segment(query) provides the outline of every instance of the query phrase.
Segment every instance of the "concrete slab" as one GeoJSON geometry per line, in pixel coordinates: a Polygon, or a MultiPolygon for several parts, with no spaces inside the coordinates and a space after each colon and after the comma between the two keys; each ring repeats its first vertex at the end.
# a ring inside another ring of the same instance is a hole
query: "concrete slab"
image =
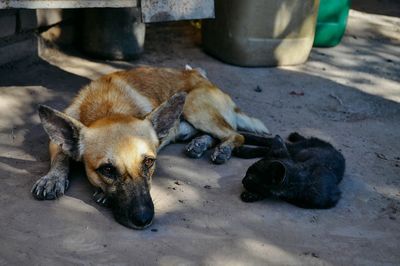
{"type": "Polygon", "coordinates": [[[400,103],[399,18],[376,15],[352,11],[350,15],[349,28],[340,46],[330,49],[314,49],[308,62],[302,66],[281,68],[243,68],[227,65],[203,53],[199,46],[198,32],[186,24],[152,25],[147,31],[145,55],[139,60],[132,62],[93,61],[74,55],[65,55],[49,51],[43,54],[45,60],[32,59],[0,66],[0,165],[1,173],[0,199],[2,203],[0,225],[0,264],[9,265],[102,265],[383,265],[398,265],[400,261],[400,198],[399,159],[400,103]],[[92,190],[79,166],[74,166],[70,191],[60,200],[40,202],[33,199],[29,191],[34,181],[48,170],[47,138],[40,125],[36,110],[38,104],[43,103],[61,109],[69,103],[80,87],[103,74],[119,69],[129,68],[141,64],[182,67],[186,64],[206,69],[210,79],[231,95],[243,110],[262,119],[272,132],[286,136],[289,132],[297,131],[329,140],[344,153],[347,160],[347,169],[342,185],[343,197],[338,206],[330,210],[304,210],[276,200],[267,200],[252,204],[242,203],[239,198],[242,189],[241,180],[248,166],[255,161],[234,158],[225,165],[219,166],[210,164],[208,156],[198,160],[187,159],[182,153],[183,144],[170,145],[160,153],[152,191],[156,209],[156,219],[149,230],[136,231],[125,228],[114,221],[109,210],[96,205],[91,198],[92,190]]]}
{"type": "Polygon", "coordinates": [[[144,23],[155,22],[175,21],[182,20],[197,19],[214,18],[214,0],[161,0],[142,0],[141,3],[142,19],[144,23]]]}
{"type": "Polygon", "coordinates": [[[16,8],[35,9],[41,9],[70,8],[98,8],[111,7],[115,8],[124,7],[137,7],[137,1],[135,0],[82,0],[21,0],[2,0],[0,3],[0,9],[16,8]]]}

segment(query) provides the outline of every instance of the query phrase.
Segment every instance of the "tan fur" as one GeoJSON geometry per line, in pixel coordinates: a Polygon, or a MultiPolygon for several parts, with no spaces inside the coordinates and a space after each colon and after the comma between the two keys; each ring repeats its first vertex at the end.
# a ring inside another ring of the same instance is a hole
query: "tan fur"
{"type": "Polygon", "coordinates": [[[62,150],[60,146],[50,141],[49,145],[49,149],[51,164],[54,161],[57,154],[62,152],[62,150]]]}
{"type": "MultiPolygon", "coordinates": [[[[145,128],[151,125],[144,126],[142,119],[152,110],[168,99],[177,92],[183,91],[188,93],[183,112],[184,118],[201,131],[207,132],[233,148],[242,145],[244,141],[243,137],[236,132],[235,114],[239,110],[229,96],[220,90],[208,80],[195,70],[181,70],[162,68],[142,67],[130,70],[112,73],[92,82],[81,90],[73,102],[66,110],[67,114],[77,119],[87,126],[88,136],[84,141],[88,143],[83,148],[83,158],[85,162],[87,174],[92,184],[98,187],[105,188],[105,181],[94,170],[109,156],[116,156],[122,151],[117,147],[126,146],[120,143],[130,143],[136,141],[132,139],[119,139],[117,132],[123,133],[126,129],[131,135],[139,129],[144,132],[138,133],[144,137],[149,152],[155,155],[158,143],[156,139],[147,136],[151,130],[145,128]]],[[[60,151],[52,143],[50,151],[52,158],[60,151]]],[[[133,152],[123,152],[124,156],[134,156],[133,152]]],[[[133,146],[126,145],[135,151],[133,146]]],[[[134,171],[134,169],[126,169],[126,171],[134,171]]],[[[117,160],[123,160],[121,155],[117,160]]],[[[115,163],[123,165],[122,161],[115,163]]]]}
{"type": "Polygon", "coordinates": [[[139,229],[149,225],[154,214],[154,208],[149,191],[154,170],[157,153],[162,147],[177,139],[191,139],[199,130],[207,135],[198,137],[188,144],[186,151],[189,156],[197,158],[207,149],[216,143],[212,136],[220,142],[211,156],[213,162],[222,163],[229,159],[233,148],[241,146],[244,142],[244,137],[237,132],[238,128],[255,132],[267,133],[268,131],[261,121],[247,116],[239,110],[231,98],[208,80],[204,72],[199,72],[188,67],[184,70],[165,68],[140,67],[132,70],[112,73],[92,82],[83,88],[63,113],[46,106],[39,106],[39,114],[44,127],[51,140],[49,147],[51,158],[51,170],[34,184],[32,192],[37,199],[53,199],[62,195],[68,186],[69,158],[84,161],[87,176],[91,184],[101,189],[103,193],[96,201],[104,203],[107,198],[112,198],[114,216],[121,223],[129,227],[139,229]]]}
{"type": "MultiPolygon", "coordinates": [[[[155,158],[159,149],[177,138],[181,130],[194,134],[196,130],[209,134],[221,142],[211,157],[214,162],[229,160],[231,149],[243,145],[244,139],[237,131],[238,127],[266,133],[267,130],[260,120],[249,117],[242,113],[229,96],[209,81],[204,74],[192,69],[181,70],[166,68],[139,67],[128,71],[120,71],[103,76],[84,87],[75,98],[64,114],[45,106],[39,111],[44,126],[52,141],[49,147],[52,162],[50,172],[34,185],[33,192],[40,199],[46,198],[46,191],[52,192],[52,180],[68,183],[68,156],[84,161],[87,175],[91,184],[104,190],[111,189],[113,181],[99,174],[99,167],[110,163],[118,169],[118,174],[129,181],[136,182],[152,175],[154,167],[143,172],[144,159],[150,156],[155,158]],[[181,111],[186,124],[182,127],[178,120],[181,111]]],[[[64,193],[62,185],[56,192],[64,193]]],[[[206,147],[211,147],[211,141],[206,147]]]]}
{"type": "Polygon", "coordinates": [[[131,116],[117,115],[113,115],[109,117],[102,118],[94,122],[86,129],[83,150],[83,157],[87,174],[91,183],[95,186],[105,189],[105,185],[109,183],[107,179],[103,178],[95,171],[101,164],[108,163],[113,163],[123,175],[128,173],[130,178],[136,178],[140,177],[139,168],[144,155],[155,157],[158,144],[158,140],[153,131],[150,123],[146,120],[141,120],[131,116]]]}
{"type": "Polygon", "coordinates": [[[147,99],[153,109],[169,98],[178,91],[190,92],[192,90],[213,85],[194,70],[186,70],[180,71],[173,69],[165,69],[144,67],[140,67],[129,71],[122,71],[113,73],[102,77],[83,88],[73,102],[70,107],[66,109],[66,113],[79,120],[85,125],[89,125],[93,122],[102,117],[118,113],[128,114],[142,119],[149,111],[144,110],[143,105],[147,105],[138,101],[133,97],[127,93],[127,89],[133,90],[137,94],[147,99]]]}

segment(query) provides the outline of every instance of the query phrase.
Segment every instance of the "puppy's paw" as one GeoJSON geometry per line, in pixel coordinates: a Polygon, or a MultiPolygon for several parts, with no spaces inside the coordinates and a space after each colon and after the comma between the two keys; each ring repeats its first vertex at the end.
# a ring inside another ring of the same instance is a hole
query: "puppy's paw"
{"type": "Polygon", "coordinates": [[[229,160],[231,158],[232,152],[232,148],[229,146],[221,146],[223,145],[216,147],[211,157],[212,162],[216,164],[222,164],[229,160]]]}
{"type": "Polygon", "coordinates": [[[278,147],[283,146],[285,145],[285,141],[283,140],[281,136],[277,135],[276,135],[273,140],[273,143],[272,144],[277,146],[278,147]]]}
{"type": "Polygon", "coordinates": [[[45,176],[41,177],[40,179],[36,181],[31,190],[32,195],[39,200],[52,200],[61,197],[65,192],[68,188],[69,184],[69,181],[67,176],[49,173],[45,176]]]}
{"type": "Polygon", "coordinates": [[[242,201],[247,202],[255,202],[260,200],[264,198],[263,197],[257,194],[251,192],[245,191],[241,194],[240,198],[241,196],[242,201]]]}
{"type": "Polygon", "coordinates": [[[104,207],[109,207],[110,205],[110,201],[109,199],[103,191],[99,188],[93,195],[93,200],[100,205],[104,207]]]}
{"type": "Polygon", "coordinates": [[[292,142],[296,142],[300,141],[305,140],[305,137],[296,132],[292,132],[288,137],[288,140],[292,142]]]}
{"type": "Polygon", "coordinates": [[[212,137],[211,137],[207,135],[204,135],[193,139],[186,145],[185,152],[188,157],[193,158],[200,158],[209,147],[211,142],[212,142],[212,137]]]}

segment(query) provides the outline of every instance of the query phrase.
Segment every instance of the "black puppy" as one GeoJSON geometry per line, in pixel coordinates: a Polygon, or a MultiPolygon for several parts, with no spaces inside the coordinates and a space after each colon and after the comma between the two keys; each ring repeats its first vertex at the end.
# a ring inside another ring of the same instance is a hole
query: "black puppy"
{"type": "Polygon", "coordinates": [[[291,133],[288,138],[289,142],[285,143],[279,135],[272,138],[260,137],[245,133],[246,144],[259,145],[263,147],[243,147],[236,149],[235,153],[238,157],[247,158],[264,157],[249,168],[242,182],[246,190],[241,195],[241,199],[246,202],[252,202],[260,200],[272,195],[280,198],[299,207],[306,208],[330,208],[336,205],[341,195],[338,185],[342,179],[345,168],[345,160],[342,154],[338,151],[330,144],[317,138],[306,138],[297,133],[291,133]]]}

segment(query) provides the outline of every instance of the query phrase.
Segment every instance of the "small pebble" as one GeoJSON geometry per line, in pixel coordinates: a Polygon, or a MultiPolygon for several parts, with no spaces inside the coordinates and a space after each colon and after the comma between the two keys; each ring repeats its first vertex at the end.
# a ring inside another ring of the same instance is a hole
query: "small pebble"
{"type": "Polygon", "coordinates": [[[308,256],[310,255],[315,258],[319,258],[319,257],[316,253],[312,252],[303,252],[303,255],[308,256]]]}
{"type": "Polygon", "coordinates": [[[292,91],[288,94],[295,96],[304,96],[305,94],[305,93],[301,91],[300,92],[294,91],[292,91]]]}
{"type": "Polygon", "coordinates": [[[204,188],[207,189],[211,189],[211,186],[209,185],[205,185],[204,188]]]}
{"type": "Polygon", "coordinates": [[[262,88],[259,86],[257,86],[254,90],[256,92],[260,92],[258,93],[262,92],[262,88]]]}
{"type": "Polygon", "coordinates": [[[316,258],[320,258],[319,257],[316,253],[312,252],[311,255],[316,258]]]}

